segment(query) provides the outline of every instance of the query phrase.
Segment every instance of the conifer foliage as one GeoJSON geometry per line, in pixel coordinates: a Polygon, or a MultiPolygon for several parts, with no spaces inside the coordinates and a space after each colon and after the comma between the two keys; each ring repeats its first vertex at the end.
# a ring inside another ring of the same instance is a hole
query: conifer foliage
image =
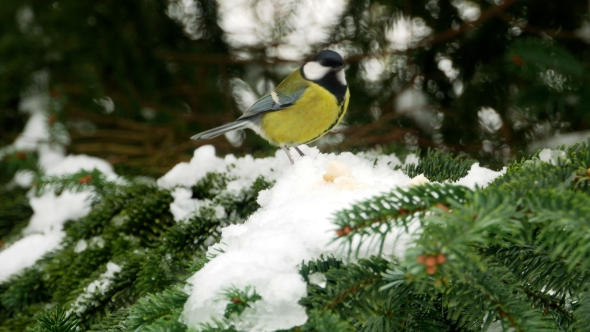
{"type": "MultiPolygon", "coordinates": [[[[308,284],[308,295],[299,301],[308,313],[308,322],[293,331],[484,331],[490,328],[519,331],[582,331],[588,324],[590,300],[589,266],[590,238],[588,182],[590,149],[587,143],[567,149],[541,152],[508,166],[506,174],[484,188],[471,189],[446,182],[404,187],[360,202],[334,215],[334,240],[347,249],[349,257],[321,257],[301,264],[300,275],[308,284]],[[350,262],[367,243],[380,249],[392,228],[400,226],[419,230],[403,258],[383,254],[350,262]],[[319,274],[324,277],[324,285],[313,278],[319,274]]],[[[228,220],[218,220],[214,211],[204,208],[184,220],[174,221],[170,211],[171,193],[154,185],[133,181],[110,182],[96,171],[55,178],[39,176],[33,194],[51,190],[96,188],[91,212],[80,220],[66,224],[66,236],[60,248],[47,254],[34,265],[0,284],[0,331],[52,331],[67,332],[80,329],[91,331],[189,331],[179,319],[188,296],[184,289],[187,278],[203,267],[210,257],[204,256],[208,246],[219,240],[222,225],[243,222],[257,207],[256,198],[259,191],[273,185],[260,176],[250,188],[239,192],[225,191],[228,175],[224,173],[210,173],[192,186],[193,195],[208,199],[225,209],[228,220]],[[78,180],[91,175],[88,186],[78,180]]],[[[427,175],[440,181],[442,173],[451,180],[465,176],[465,161],[444,153],[430,151],[415,169],[425,170],[427,175]],[[439,165],[440,173],[427,174],[439,165]]],[[[11,241],[17,238],[30,213],[26,206],[23,191],[15,190],[12,197],[3,201],[6,207],[16,207],[10,215],[4,208],[1,217],[6,229],[2,236],[11,241]]],[[[254,288],[229,288],[221,296],[227,302],[226,317],[237,316],[261,298],[254,288]]],[[[201,325],[201,331],[236,331],[235,327],[224,318],[212,324],[201,325]]]]}

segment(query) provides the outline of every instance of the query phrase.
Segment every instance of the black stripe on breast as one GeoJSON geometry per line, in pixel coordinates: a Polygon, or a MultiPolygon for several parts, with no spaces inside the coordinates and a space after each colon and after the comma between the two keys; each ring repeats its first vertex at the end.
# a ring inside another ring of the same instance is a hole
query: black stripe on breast
{"type": "Polygon", "coordinates": [[[318,135],[314,138],[306,142],[302,143],[302,144],[306,144],[314,141],[318,139],[323,136],[331,130],[337,125],[339,119],[340,119],[343,114],[345,110],[345,105],[344,101],[339,101],[339,104],[340,108],[337,116],[334,122],[324,131],[320,134],[318,135]]]}

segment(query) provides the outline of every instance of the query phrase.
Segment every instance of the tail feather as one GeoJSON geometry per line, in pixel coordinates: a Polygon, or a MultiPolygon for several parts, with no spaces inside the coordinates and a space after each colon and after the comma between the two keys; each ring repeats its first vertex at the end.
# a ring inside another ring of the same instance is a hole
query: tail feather
{"type": "Polygon", "coordinates": [[[190,138],[194,140],[210,139],[231,131],[248,128],[250,123],[247,121],[236,121],[196,134],[190,138]]]}

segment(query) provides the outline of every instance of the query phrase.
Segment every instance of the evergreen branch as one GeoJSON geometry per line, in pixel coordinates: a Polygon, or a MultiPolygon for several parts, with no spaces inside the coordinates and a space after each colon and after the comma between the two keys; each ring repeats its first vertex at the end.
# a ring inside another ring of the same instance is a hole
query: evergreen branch
{"type": "Polygon", "coordinates": [[[308,296],[300,301],[300,304],[310,309],[315,309],[323,312],[332,310],[340,313],[341,317],[348,317],[357,316],[356,320],[364,321],[361,307],[373,306],[380,307],[374,303],[382,303],[384,299],[372,301],[365,296],[374,297],[379,297],[381,296],[377,290],[382,284],[382,278],[381,273],[385,271],[387,267],[387,261],[377,257],[373,257],[369,259],[361,259],[355,264],[351,264],[343,265],[339,268],[330,268],[325,273],[327,283],[325,288],[312,284],[308,284],[308,296]],[[355,312],[358,308],[360,312],[355,312]]]}
{"type": "Polygon", "coordinates": [[[501,268],[491,267],[485,271],[474,269],[455,274],[458,279],[452,282],[445,294],[446,299],[444,302],[449,311],[450,318],[475,327],[479,324],[484,324],[484,318],[494,313],[498,314],[500,318],[518,331],[554,331],[554,325],[540,312],[531,308],[529,303],[519,290],[514,281],[512,274],[501,268]],[[471,301],[464,302],[452,300],[459,298],[469,298],[471,301]]]}
{"type": "Polygon", "coordinates": [[[34,328],[28,328],[26,332],[74,332],[78,330],[79,320],[71,313],[67,313],[63,307],[58,307],[54,310],[48,310],[42,313],[35,315],[38,321],[38,325],[34,328]]]}
{"type": "MultiPolygon", "coordinates": [[[[80,192],[92,190],[101,197],[105,196],[116,191],[124,183],[118,183],[113,181],[109,181],[105,175],[96,168],[91,171],[82,170],[75,173],[58,176],[37,176],[34,181],[35,191],[37,195],[41,194],[49,190],[53,190],[59,195],[65,190],[69,190],[75,192],[80,192]]],[[[98,201],[97,197],[94,201],[98,201]]],[[[128,181],[127,185],[131,184],[128,181]]]]}
{"type": "Polygon", "coordinates": [[[454,156],[448,152],[440,150],[435,150],[428,148],[424,157],[423,155],[418,164],[408,164],[404,167],[398,166],[397,169],[400,169],[411,178],[422,174],[432,182],[440,182],[447,181],[454,182],[467,175],[468,172],[476,160],[463,155],[454,156]]]}
{"type": "Polygon", "coordinates": [[[139,295],[150,293],[161,290],[168,285],[184,280],[186,268],[186,261],[194,257],[195,253],[205,252],[208,246],[211,242],[216,241],[220,238],[220,221],[216,219],[204,218],[195,216],[190,219],[173,225],[164,233],[158,239],[153,245],[153,249],[146,253],[145,258],[140,264],[138,274],[134,286],[134,292],[139,295]]]}
{"type": "Polygon", "coordinates": [[[225,190],[228,182],[235,179],[230,178],[224,173],[219,173],[209,172],[194,185],[191,187],[192,191],[192,198],[204,200],[205,199],[213,199],[218,195],[225,190]]]}
{"type": "Polygon", "coordinates": [[[110,260],[109,250],[107,246],[98,246],[90,248],[79,253],[75,251],[75,245],[71,244],[57,253],[54,259],[48,262],[44,267],[43,282],[48,287],[51,292],[53,300],[61,303],[65,303],[75,300],[78,294],[82,293],[85,286],[96,279],[101,272],[96,270],[105,265],[110,260]],[[68,273],[68,271],[81,271],[77,273],[68,273]]]}
{"type": "Polygon", "coordinates": [[[262,299],[262,297],[257,293],[255,289],[250,286],[246,286],[244,290],[241,290],[233,286],[228,289],[223,291],[222,294],[228,302],[224,314],[225,318],[229,319],[232,314],[241,315],[245,309],[250,307],[250,304],[262,299]]]}
{"type": "Polygon", "coordinates": [[[541,70],[551,69],[559,73],[579,78],[584,72],[583,65],[566,49],[554,43],[550,43],[545,40],[533,38],[527,38],[514,41],[507,51],[505,56],[507,60],[513,62],[515,57],[519,58],[518,64],[522,67],[540,67],[526,72],[535,76],[541,70]]]}
{"type": "Polygon", "coordinates": [[[38,267],[31,267],[14,276],[2,283],[2,285],[6,285],[8,287],[0,293],[0,302],[7,312],[11,314],[18,312],[35,303],[41,303],[47,301],[51,298],[50,293],[42,279],[43,272],[38,267]]]}
{"type": "Polygon", "coordinates": [[[169,326],[179,324],[177,321],[188,296],[180,287],[172,287],[159,293],[149,294],[145,297],[140,299],[133,305],[127,309],[128,313],[126,324],[126,331],[139,331],[146,330],[152,325],[158,322],[165,323],[169,326]]]}
{"type": "Polygon", "coordinates": [[[572,330],[577,331],[582,331],[586,329],[590,326],[590,284],[586,284],[583,291],[580,294],[573,313],[575,320],[572,326],[572,330]]]}
{"type": "Polygon", "coordinates": [[[128,313],[128,307],[124,307],[116,310],[116,311],[108,313],[101,321],[91,327],[87,332],[122,332],[126,331],[126,321],[128,313]]]}
{"type": "Polygon", "coordinates": [[[331,311],[312,310],[308,314],[309,319],[305,325],[301,327],[301,331],[306,332],[330,332],[334,331],[351,332],[356,330],[345,320],[344,320],[338,315],[331,311]]]}
{"type": "Polygon", "coordinates": [[[426,212],[435,207],[442,209],[448,209],[447,205],[454,201],[463,201],[469,189],[465,187],[446,184],[427,184],[423,185],[397,189],[388,194],[374,197],[368,200],[357,203],[352,208],[336,212],[335,217],[335,224],[339,227],[336,232],[339,237],[348,248],[349,256],[352,250],[353,241],[360,243],[355,250],[358,256],[361,245],[367,238],[372,239],[370,243],[376,238],[381,253],[387,235],[391,233],[394,227],[403,227],[408,233],[411,222],[424,216],[426,212]]]}
{"type": "Polygon", "coordinates": [[[337,259],[332,256],[325,258],[321,254],[320,258],[314,261],[307,262],[307,263],[303,262],[299,271],[305,282],[309,282],[309,275],[316,273],[324,273],[328,272],[331,268],[336,268],[336,269],[341,267],[343,263],[341,260],[337,259]]]}
{"type": "Polygon", "coordinates": [[[506,191],[506,195],[511,195],[517,199],[525,195],[529,192],[541,189],[566,189],[580,191],[590,194],[590,186],[584,178],[588,172],[590,161],[590,138],[588,142],[580,144],[575,144],[567,148],[563,147],[558,148],[557,151],[564,151],[564,156],[559,161],[557,165],[543,162],[539,159],[539,152],[535,153],[527,159],[523,158],[520,162],[515,162],[509,165],[506,174],[498,178],[491,183],[489,187],[498,187],[506,191]]]}
{"type": "Polygon", "coordinates": [[[0,195],[4,197],[0,201],[0,247],[22,237],[22,229],[27,225],[29,220],[33,213],[33,211],[29,203],[26,189],[15,188],[9,191],[7,190],[0,189],[0,195]]]}
{"type": "Polygon", "coordinates": [[[456,201],[449,200],[450,209],[430,209],[431,213],[423,218],[422,232],[416,242],[416,247],[408,250],[408,261],[413,267],[417,263],[426,265],[428,274],[435,274],[438,266],[447,269],[458,269],[474,265],[485,271],[485,265],[477,252],[473,250],[474,246],[487,246],[492,244],[503,245],[522,241],[519,236],[523,223],[518,219],[522,212],[517,211],[517,207],[511,199],[497,190],[484,191],[468,192],[464,198],[466,203],[462,204],[456,201]]]}
{"type": "Polygon", "coordinates": [[[260,208],[260,206],[257,201],[258,195],[260,191],[268,189],[274,185],[274,181],[269,181],[262,176],[258,176],[250,186],[246,186],[237,193],[223,193],[214,198],[214,202],[222,206],[225,210],[231,222],[236,223],[245,221],[250,215],[260,208]]]}
{"type": "Polygon", "coordinates": [[[0,155],[1,156],[0,163],[0,179],[10,179],[15,175],[17,171],[28,170],[35,172],[39,171],[38,170],[38,157],[35,153],[27,151],[8,151],[4,151],[0,155]]]}
{"type": "MultiPolygon", "coordinates": [[[[571,323],[574,317],[571,312],[564,308],[565,300],[563,299],[557,299],[556,296],[543,293],[536,292],[529,288],[525,287],[520,287],[526,295],[534,301],[533,303],[535,307],[539,307],[543,309],[543,314],[546,315],[548,314],[550,310],[557,312],[561,316],[568,320],[568,323],[571,323]]],[[[565,325],[562,323],[558,325],[565,325]]]]}
{"type": "Polygon", "coordinates": [[[213,320],[213,323],[208,323],[200,324],[199,332],[238,332],[234,325],[224,318],[223,320],[213,320]]]}
{"type": "Polygon", "coordinates": [[[123,187],[111,194],[103,197],[99,203],[95,205],[89,214],[71,225],[66,230],[68,237],[73,243],[83,239],[91,238],[102,233],[105,227],[112,223],[115,227],[124,222],[123,216],[119,216],[120,212],[126,207],[128,203],[141,197],[145,193],[149,194],[155,190],[150,186],[137,184],[129,187],[123,187]]]}
{"type": "MultiPolygon", "coordinates": [[[[557,260],[550,259],[547,253],[541,250],[537,247],[529,244],[519,245],[514,244],[508,247],[491,246],[485,249],[482,253],[497,264],[501,264],[512,271],[512,272],[519,280],[522,288],[529,292],[538,292],[536,293],[544,296],[550,292],[553,299],[559,297],[564,298],[570,294],[574,294],[579,292],[587,275],[585,271],[577,269],[572,271],[568,271],[566,259],[562,258],[557,260]]],[[[557,308],[551,305],[543,307],[556,310],[566,316],[570,315],[565,313],[569,311],[562,305],[557,308]]],[[[555,300],[551,303],[556,304],[555,300]]]]}
{"type": "Polygon", "coordinates": [[[576,269],[586,270],[590,266],[590,262],[586,259],[590,253],[590,222],[586,219],[590,212],[590,197],[586,194],[567,191],[548,190],[528,195],[523,203],[523,207],[529,211],[529,221],[542,227],[537,235],[540,249],[548,252],[550,260],[563,259],[567,265],[570,272],[576,269]]]}

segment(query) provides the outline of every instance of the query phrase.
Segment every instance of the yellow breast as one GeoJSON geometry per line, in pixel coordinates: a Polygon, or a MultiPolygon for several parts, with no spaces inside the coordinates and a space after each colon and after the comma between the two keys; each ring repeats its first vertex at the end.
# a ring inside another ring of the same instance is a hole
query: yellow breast
{"type": "Polygon", "coordinates": [[[315,83],[310,83],[310,86],[296,103],[290,107],[283,110],[267,113],[262,116],[260,126],[261,133],[271,144],[278,145],[295,146],[311,142],[319,138],[324,135],[337,125],[342,119],[348,106],[349,96],[348,89],[343,101],[338,103],[334,95],[315,83]]]}

